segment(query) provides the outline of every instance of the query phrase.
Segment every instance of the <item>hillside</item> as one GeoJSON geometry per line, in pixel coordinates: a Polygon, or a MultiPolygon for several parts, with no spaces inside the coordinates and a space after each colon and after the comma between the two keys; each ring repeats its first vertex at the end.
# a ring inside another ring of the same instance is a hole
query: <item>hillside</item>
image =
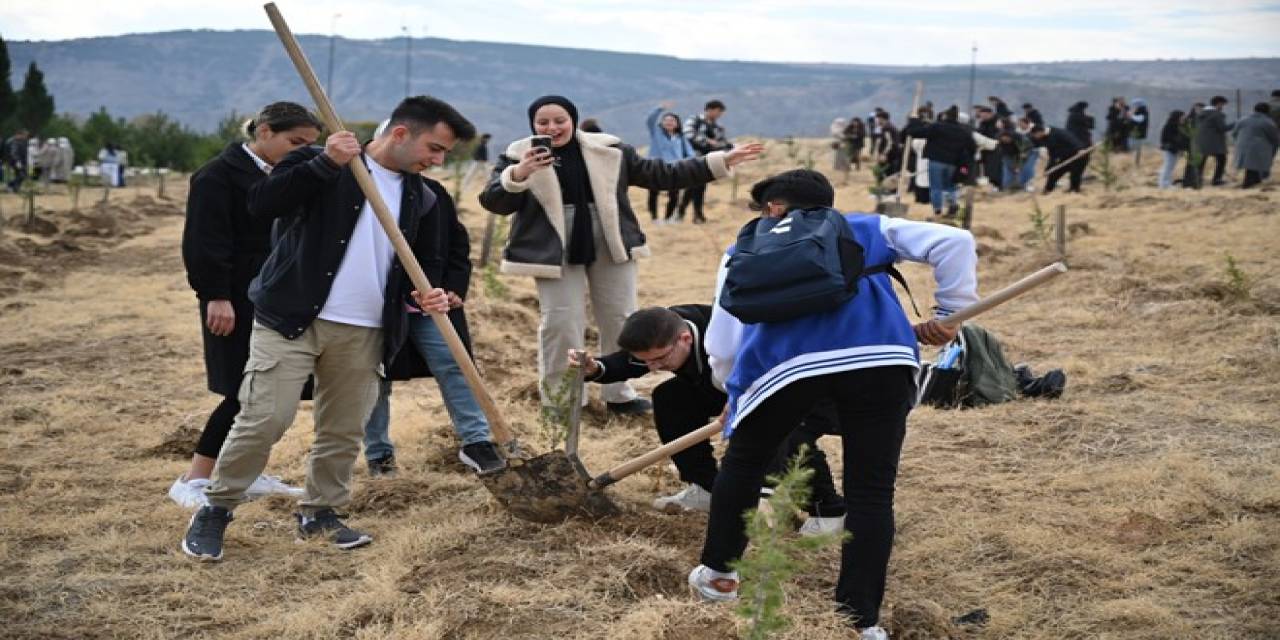
{"type": "MultiPolygon", "coordinates": [[[[523,111],[532,97],[557,92],[577,101],[584,117],[598,117],[608,129],[642,145],[647,139],[642,126],[644,114],[661,99],[675,99],[679,113],[689,115],[714,96],[730,105],[725,121],[731,135],[823,135],[834,116],[864,115],[878,105],[900,117],[909,106],[914,79],[926,81],[926,97],[940,106],[967,101],[969,70],[967,66],[925,68],[841,65],[798,65],[688,60],[665,56],[426,38],[413,39],[410,86],[414,93],[432,93],[455,103],[481,128],[502,142],[527,133],[523,111]]],[[[128,117],[161,110],[198,129],[211,130],[229,111],[250,112],[278,98],[310,102],[274,34],[268,31],[177,31],[48,42],[10,41],[14,86],[32,59],[43,69],[60,112],[86,114],[104,105],[113,114],[128,117]]],[[[1061,121],[1068,105],[1083,98],[1101,112],[1112,95],[1147,97],[1156,116],[1218,93],[1233,97],[1239,87],[1250,104],[1280,85],[1280,59],[1045,63],[980,66],[975,96],[999,95],[1015,106],[1028,99],[1039,105],[1051,123],[1061,121]]],[[[380,119],[404,95],[405,39],[357,40],[336,39],[332,95],[342,116],[355,120],[380,119]]],[[[299,37],[322,81],[327,76],[329,37],[305,34],[299,37]]]]}

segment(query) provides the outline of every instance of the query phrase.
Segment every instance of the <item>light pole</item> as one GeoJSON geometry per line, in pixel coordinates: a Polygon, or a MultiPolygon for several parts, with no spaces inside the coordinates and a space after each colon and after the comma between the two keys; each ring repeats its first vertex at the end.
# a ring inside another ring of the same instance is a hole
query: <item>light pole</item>
{"type": "Polygon", "coordinates": [[[974,105],[974,94],[976,74],[976,54],[978,49],[975,42],[972,46],[972,53],[970,73],[969,83],[968,100],[966,107],[966,111],[972,109],[974,105]]]}
{"type": "Polygon", "coordinates": [[[411,57],[412,49],[412,39],[408,26],[402,26],[402,30],[405,35],[406,46],[405,61],[405,83],[404,96],[407,98],[410,94],[411,57]]]}
{"type": "Polygon", "coordinates": [[[329,44],[329,54],[326,85],[326,92],[332,99],[333,93],[333,84],[334,58],[336,35],[336,21],[341,17],[341,13],[334,13],[331,18],[331,36],[329,44]]]}

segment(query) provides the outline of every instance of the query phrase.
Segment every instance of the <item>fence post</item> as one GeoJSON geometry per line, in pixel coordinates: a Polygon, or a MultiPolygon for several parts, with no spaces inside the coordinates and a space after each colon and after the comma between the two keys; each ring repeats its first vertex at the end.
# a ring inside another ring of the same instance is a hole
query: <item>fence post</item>
{"type": "Polygon", "coordinates": [[[1066,243],[1067,239],[1066,224],[1066,209],[1065,205],[1057,205],[1055,213],[1055,225],[1056,247],[1057,253],[1060,260],[1065,260],[1066,256],[1066,243]]]}

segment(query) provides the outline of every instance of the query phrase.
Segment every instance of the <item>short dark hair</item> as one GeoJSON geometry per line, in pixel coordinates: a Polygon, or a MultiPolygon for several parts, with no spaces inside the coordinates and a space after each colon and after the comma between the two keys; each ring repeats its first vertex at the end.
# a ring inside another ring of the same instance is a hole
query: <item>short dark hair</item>
{"type": "Polygon", "coordinates": [[[711,109],[727,110],[723,102],[717,99],[713,99],[704,104],[704,110],[713,110],[711,109]]]}
{"type": "Polygon", "coordinates": [[[1276,89],[1278,90],[1273,90],[1271,93],[1271,97],[1280,97],[1280,89],[1276,89]]]}
{"type": "Polygon", "coordinates": [[[1023,104],[1021,108],[1025,110],[1033,109],[1034,108],[1032,104],[1033,103],[1028,102],[1023,104]]]}
{"type": "Polygon", "coordinates": [[[462,142],[473,139],[476,134],[475,126],[449,104],[435,97],[423,95],[405,98],[392,112],[386,131],[397,125],[405,125],[413,135],[417,135],[443,121],[452,131],[455,137],[462,142]]]}
{"type": "Polygon", "coordinates": [[[603,130],[598,120],[594,118],[588,118],[583,120],[579,126],[579,129],[584,132],[598,133],[602,133],[603,130]]]}
{"type": "Polygon", "coordinates": [[[1216,107],[1219,105],[1225,104],[1229,102],[1227,98],[1218,94],[1210,99],[1210,104],[1216,107]]]}
{"type": "Polygon", "coordinates": [[[670,346],[674,343],[686,326],[683,319],[673,311],[664,307],[647,307],[634,312],[624,322],[617,340],[619,347],[631,353],[670,346]]]}
{"type": "Polygon", "coordinates": [[[1029,133],[1033,134],[1044,133],[1046,132],[1046,128],[1042,125],[1037,124],[1030,129],[1029,133]]]}
{"type": "Polygon", "coordinates": [[[807,209],[819,207],[832,207],[834,203],[834,190],[829,181],[822,173],[809,169],[794,169],[764,179],[752,186],[750,193],[752,208],[760,210],[770,201],[780,201],[786,203],[790,209],[807,209]]]}
{"type": "Polygon", "coordinates": [[[1260,102],[1255,105],[1254,110],[1255,112],[1265,114],[1270,114],[1271,109],[1269,104],[1264,102],[1260,102]]]}
{"type": "Polygon", "coordinates": [[[323,126],[319,119],[302,105],[287,101],[280,101],[266,105],[251,119],[244,124],[243,132],[249,139],[253,139],[259,126],[267,126],[271,131],[279,133],[300,127],[309,127],[321,130],[323,126]]]}

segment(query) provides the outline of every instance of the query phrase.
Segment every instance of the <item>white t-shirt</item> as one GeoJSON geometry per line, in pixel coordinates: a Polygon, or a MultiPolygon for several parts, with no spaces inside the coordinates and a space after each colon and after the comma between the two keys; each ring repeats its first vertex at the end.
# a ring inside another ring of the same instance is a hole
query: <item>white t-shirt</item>
{"type": "MultiPolygon", "coordinates": [[[[385,294],[388,276],[395,253],[393,245],[378,221],[367,200],[360,213],[337,274],[325,274],[335,279],[328,297],[318,317],[332,322],[381,329],[385,294]]],[[[399,221],[403,179],[400,173],[386,169],[369,157],[367,164],[376,187],[387,205],[394,220],[399,221]]]]}

